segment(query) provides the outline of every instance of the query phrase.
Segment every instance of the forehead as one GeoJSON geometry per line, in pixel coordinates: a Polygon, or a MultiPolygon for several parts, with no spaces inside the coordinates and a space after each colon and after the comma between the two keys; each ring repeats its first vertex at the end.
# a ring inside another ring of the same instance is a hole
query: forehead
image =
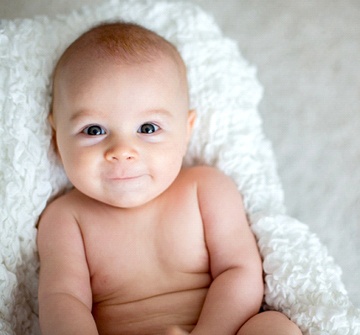
{"type": "Polygon", "coordinates": [[[54,81],[57,78],[59,73],[65,72],[69,68],[72,74],[78,74],[79,70],[88,70],[87,66],[98,66],[102,64],[139,65],[161,61],[162,62],[172,61],[176,66],[180,74],[186,82],[186,66],[181,56],[174,45],[157,35],[149,31],[142,29],[136,33],[127,34],[120,29],[120,31],[114,30],[108,27],[104,27],[99,30],[90,31],[82,35],[69,46],[62,55],[59,60],[54,71],[54,81]]]}
{"type": "Polygon", "coordinates": [[[59,114],[58,109],[63,115],[89,109],[94,111],[109,110],[126,110],[133,113],[148,108],[152,109],[171,108],[175,110],[188,110],[188,95],[186,82],[183,78],[176,63],[169,58],[162,58],[149,62],[129,65],[106,61],[93,60],[88,58],[76,63],[68,64],[58,73],[54,90],[54,114],[59,114]],[[179,106],[174,108],[175,103],[179,106]]]}
{"type": "Polygon", "coordinates": [[[68,63],[57,71],[54,81],[54,96],[58,93],[60,89],[68,88],[75,92],[81,91],[84,86],[105,84],[109,80],[122,82],[126,88],[126,82],[137,82],[140,84],[151,78],[151,81],[155,84],[161,81],[168,84],[179,85],[185,81],[186,83],[186,78],[183,78],[183,74],[177,63],[169,57],[160,57],[152,61],[130,64],[119,63],[108,59],[94,59],[90,57],[84,57],[68,63]],[[126,77],[126,81],[121,79],[126,77]]]}

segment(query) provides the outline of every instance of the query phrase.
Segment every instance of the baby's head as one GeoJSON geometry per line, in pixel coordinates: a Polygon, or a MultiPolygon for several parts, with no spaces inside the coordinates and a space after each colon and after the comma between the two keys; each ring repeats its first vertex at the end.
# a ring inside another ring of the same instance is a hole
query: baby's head
{"type": "Polygon", "coordinates": [[[53,102],[50,118],[55,134],[58,151],[69,179],[78,190],[88,196],[102,202],[119,207],[135,207],[154,199],[170,186],[179,173],[194,121],[194,114],[189,109],[188,92],[185,65],[179,53],[173,45],[155,33],[137,25],[125,23],[112,23],[95,27],[81,36],[69,46],[61,57],[54,71],[53,102]]]}
{"type": "Polygon", "coordinates": [[[152,31],[133,23],[118,22],[101,24],[87,31],[74,41],[65,51],[62,55],[57,64],[54,73],[54,79],[65,68],[71,64],[78,66],[86,61],[92,60],[93,61],[97,60],[101,62],[108,61],[123,65],[132,65],[155,61],[159,58],[168,58],[173,60],[178,67],[179,74],[187,91],[186,67],[181,56],[175,46],[159,35],[152,31]]]}

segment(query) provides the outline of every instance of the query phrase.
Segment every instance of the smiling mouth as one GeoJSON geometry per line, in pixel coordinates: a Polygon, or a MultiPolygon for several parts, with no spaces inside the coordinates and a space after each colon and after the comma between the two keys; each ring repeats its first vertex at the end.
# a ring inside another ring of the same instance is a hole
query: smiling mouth
{"type": "Polygon", "coordinates": [[[113,181],[134,181],[139,179],[145,176],[146,175],[136,175],[134,176],[130,176],[112,177],[108,178],[113,181]]]}
{"type": "Polygon", "coordinates": [[[142,176],[125,176],[123,177],[113,177],[109,179],[116,181],[120,181],[133,180],[140,178],[142,176]]]}

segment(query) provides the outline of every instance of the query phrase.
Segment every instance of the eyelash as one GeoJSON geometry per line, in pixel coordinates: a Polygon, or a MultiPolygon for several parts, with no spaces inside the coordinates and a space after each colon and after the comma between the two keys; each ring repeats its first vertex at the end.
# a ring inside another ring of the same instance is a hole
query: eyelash
{"type": "Polygon", "coordinates": [[[97,136],[104,135],[106,134],[106,130],[100,126],[98,125],[91,125],[87,127],[82,130],[82,134],[83,133],[89,136],[97,136]],[[92,128],[96,128],[100,131],[97,133],[92,133],[92,134],[88,131],[92,128]]]}
{"type": "Polygon", "coordinates": [[[137,131],[138,133],[147,134],[152,134],[158,131],[160,128],[159,126],[153,123],[144,123],[139,127],[137,131]],[[146,128],[146,126],[149,131],[144,131],[146,128]],[[148,128],[153,127],[150,129],[148,128]]]}
{"type": "MultiPolygon", "coordinates": [[[[82,133],[89,136],[97,136],[106,135],[107,133],[105,129],[99,125],[94,124],[86,127],[82,130],[82,133]]],[[[156,132],[160,129],[160,127],[154,123],[149,122],[143,124],[138,128],[137,133],[144,134],[152,134],[156,132]]]]}

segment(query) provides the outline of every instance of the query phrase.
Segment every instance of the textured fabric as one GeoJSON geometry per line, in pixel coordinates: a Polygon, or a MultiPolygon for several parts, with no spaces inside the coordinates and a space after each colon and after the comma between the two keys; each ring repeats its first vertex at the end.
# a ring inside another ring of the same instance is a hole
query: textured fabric
{"type": "Polygon", "coordinates": [[[283,203],[283,192],[276,171],[276,166],[270,143],[264,137],[257,109],[263,91],[256,79],[256,71],[242,57],[233,41],[223,37],[212,18],[195,6],[184,2],[177,3],[147,0],[111,0],[98,7],[85,7],[80,11],[51,19],[44,17],[24,20],[2,21],[0,28],[0,116],[0,186],[1,192],[0,261],[0,334],[39,335],[37,310],[38,258],[36,248],[36,223],[47,202],[69,185],[51,145],[51,131],[47,119],[50,101],[51,73],[57,59],[68,44],[89,27],[102,21],[120,19],[137,22],[158,32],[177,46],[188,66],[192,108],[197,110],[198,117],[185,164],[207,164],[216,166],[234,179],[243,195],[245,206],[263,258],[266,286],[264,308],[281,310],[298,324],[305,334],[360,334],[360,311],[352,306],[340,278],[341,272],[318,239],[305,225],[287,216],[283,203]]]}

